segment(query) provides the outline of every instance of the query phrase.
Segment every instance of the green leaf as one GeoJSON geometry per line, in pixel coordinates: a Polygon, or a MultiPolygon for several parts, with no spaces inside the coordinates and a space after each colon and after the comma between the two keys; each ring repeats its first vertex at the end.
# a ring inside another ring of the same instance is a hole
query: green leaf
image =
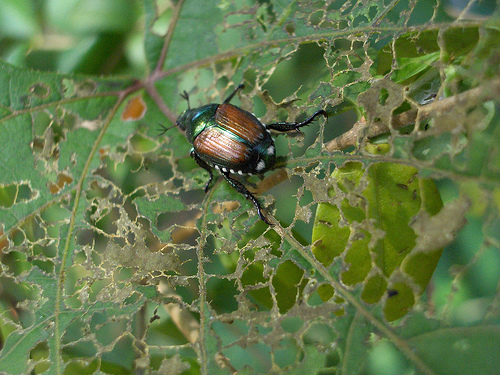
{"type": "Polygon", "coordinates": [[[176,374],[357,373],[467,373],[469,364],[486,373],[495,371],[496,353],[485,344],[498,342],[499,214],[499,153],[498,58],[500,54],[498,13],[487,7],[481,19],[470,13],[485,4],[477,2],[459,10],[422,0],[411,2],[310,2],[227,0],[124,1],[112,0],[25,2],[2,1],[0,57],[17,65],[0,62],[0,128],[2,136],[0,186],[0,373],[13,374],[172,373],[176,374]],[[266,176],[236,176],[260,201],[273,226],[261,222],[252,203],[214,172],[214,182],[206,194],[203,189],[210,176],[189,156],[192,146],[175,122],[188,105],[180,94],[187,91],[191,108],[221,101],[238,83],[246,84],[231,103],[256,114],[264,123],[300,121],[321,108],[330,114],[295,133],[274,136],[278,159],[266,176]]]}
{"type": "Polygon", "coordinates": [[[409,342],[426,360],[429,365],[439,373],[469,374],[471,370],[484,374],[494,374],[497,370],[497,365],[500,358],[500,353],[496,349],[500,344],[500,333],[496,324],[491,326],[465,327],[459,327],[447,329],[439,329],[435,331],[412,338],[409,342]]]}
{"type": "Polygon", "coordinates": [[[84,2],[72,0],[48,0],[46,6],[49,19],[61,30],[68,30],[75,31],[79,33],[87,33],[95,31],[104,31],[110,33],[124,31],[128,30],[132,22],[134,22],[134,14],[137,10],[130,1],[114,0],[92,1],[84,2]]]}
{"type": "MultiPolygon", "coordinates": [[[[340,280],[346,285],[351,286],[363,282],[362,300],[369,303],[376,303],[388,292],[384,310],[386,318],[391,321],[403,316],[415,303],[415,297],[423,293],[433,273],[442,252],[442,248],[426,249],[425,253],[413,251],[417,242],[417,234],[412,226],[415,215],[426,213],[431,216],[437,214],[442,206],[441,198],[432,180],[418,178],[416,168],[392,163],[375,163],[364,169],[361,163],[349,163],[331,173],[337,185],[336,189],[330,187],[329,194],[333,203],[322,203],[318,206],[312,238],[314,255],[324,266],[329,266],[340,254],[349,268],[340,273],[340,280]],[[341,199],[337,198],[342,191],[348,196],[341,199]]],[[[327,293],[324,298],[331,298],[327,293]]]]}
{"type": "Polygon", "coordinates": [[[32,2],[28,0],[0,0],[0,7],[2,11],[0,15],[0,30],[3,36],[18,38],[28,38],[33,37],[38,30],[35,20],[35,10],[32,2]]]}

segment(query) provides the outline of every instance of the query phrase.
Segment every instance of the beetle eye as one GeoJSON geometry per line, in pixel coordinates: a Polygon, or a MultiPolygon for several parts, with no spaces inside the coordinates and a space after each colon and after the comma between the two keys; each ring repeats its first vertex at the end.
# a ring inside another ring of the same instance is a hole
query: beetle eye
{"type": "Polygon", "coordinates": [[[185,130],[186,128],[186,117],[187,111],[185,111],[179,116],[176,122],[176,124],[181,130],[185,130]]]}

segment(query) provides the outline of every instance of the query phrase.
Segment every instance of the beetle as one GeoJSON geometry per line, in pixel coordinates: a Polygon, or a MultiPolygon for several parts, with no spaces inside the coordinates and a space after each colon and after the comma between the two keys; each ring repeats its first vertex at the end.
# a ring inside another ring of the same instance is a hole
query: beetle
{"type": "Polygon", "coordinates": [[[176,121],[176,125],[185,132],[187,139],[193,146],[190,153],[198,165],[207,171],[210,177],[205,187],[205,193],[209,190],[213,177],[213,169],[218,170],[230,185],[237,191],[252,202],[256,209],[260,218],[267,224],[272,225],[263,213],[262,208],[257,198],[241,183],[230,176],[237,174],[262,174],[271,168],[276,162],[276,155],[274,143],[270,130],[285,132],[296,130],[311,123],[319,115],[328,116],[324,110],[319,110],[303,122],[277,122],[265,125],[261,123],[253,114],[229,103],[234,96],[245,85],[241,84],[220,104],[214,103],[195,108],[190,108],[189,97],[186,91],[180,96],[188,102],[188,109],[181,114],[176,121]]]}

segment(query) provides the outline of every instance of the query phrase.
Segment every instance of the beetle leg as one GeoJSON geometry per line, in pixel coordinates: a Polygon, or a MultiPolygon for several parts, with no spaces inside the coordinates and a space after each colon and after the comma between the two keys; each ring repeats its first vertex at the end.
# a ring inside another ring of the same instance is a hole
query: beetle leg
{"type": "Polygon", "coordinates": [[[229,173],[221,172],[224,177],[232,187],[253,203],[257,210],[260,218],[269,225],[272,225],[263,213],[261,206],[258,200],[243,184],[229,176],[229,173]]]}
{"type": "Polygon", "coordinates": [[[180,94],[181,97],[186,100],[188,105],[188,109],[190,109],[189,95],[188,94],[184,89],[183,93],[180,94]]]}
{"type": "Polygon", "coordinates": [[[239,84],[232,93],[225,99],[223,103],[229,103],[234,96],[240,89],[244,88],[244,84],[239,84]]]}
{"type": "Polygon", "coordinates": [[[209,174],[210,176],[208,181],[206,185],[205,186],[205,192],[207,192],[208,191],[210,186],[213,179],[213,173],[211,168],[206,162],[201,159],[197,153],[192,149],[190,154],[199,166],[206,170],[209,174]]]}
{"type": "Polygon", "coordinates": [[[304,121],[302,122],[297,122],[293,123],[287,122],[278,122],[265,125],[266,129],[270,129],[280,131],[282,132],[286,132],[299,129],[299,128],[310,124],[317,116],[322,115],[326,117],[327,117],[327,115],[326,111],[322,110],[317,110],[314,114],[304,121]]]}

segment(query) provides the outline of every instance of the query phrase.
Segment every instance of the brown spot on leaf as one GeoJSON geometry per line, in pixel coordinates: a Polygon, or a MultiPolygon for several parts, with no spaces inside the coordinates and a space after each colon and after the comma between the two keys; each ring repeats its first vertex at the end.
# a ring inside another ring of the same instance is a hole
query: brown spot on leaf
{"type": "Polygon", "coordinates": [[[147,107],[142,97],[143,96],[135,96],[128,101],[123,112],[122,111],[121,119],[124,121],[133,121],[141,119],[144,115],[146,111],[147,107]]]}
{"type": "Polygon", "coordinates": [[[51,194],[55,194],[59,193],[66,184],[71,184],[69,183],[73,182],[73,178],[63,173],[58,174],[58,179],[56,183],[50,183],[48,187],[51,194]]]}

